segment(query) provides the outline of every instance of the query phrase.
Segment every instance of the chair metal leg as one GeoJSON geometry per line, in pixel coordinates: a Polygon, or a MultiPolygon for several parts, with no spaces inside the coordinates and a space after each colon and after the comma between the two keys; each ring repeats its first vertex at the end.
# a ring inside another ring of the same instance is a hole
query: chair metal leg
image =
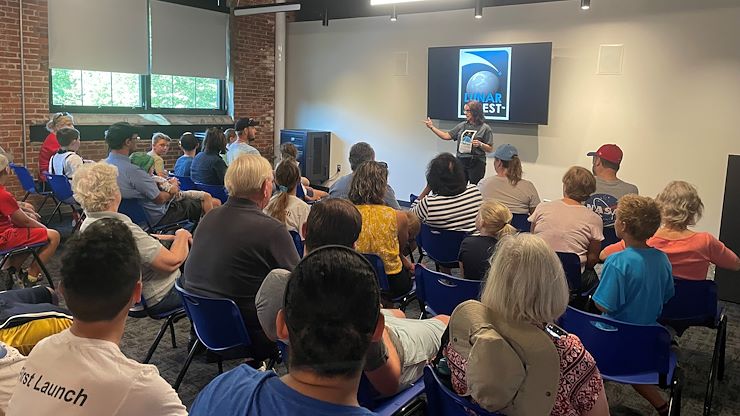
{"type": "Polygon", "coordinates": [[[425,308],[424,302],[417,296],[417,300],[419,305],[420,311],[420,315],[419,319],[423,319],[426,317],[425,308]]]}
{"type": "Polygon", "coordinates": [[[60,221],[61,223],[62,219],[61,212],[60,208],[62,204],[62,203],[60,200],[55,207],[51,214],[47,219],[48,220],[42,222],[45,224],[45,225],[49,223],[56,213],[59,213],[60,221]]]}
{"type": "Polygon", "coordinates": [[[46,278],[50,288],[55,290],[55,287],[51,276],[45,265],[41,260],[38,254],[37,250],[34,249],[30,251],[33,256],[35,261],[39,266],[46,278]]]}
{"type": "MultiPolygon", "coordinates": [[[[173,314],[167,318],[161,327],[157,334],[154,341],[150,347],[146,357],[143,362],[145,364],[149,363],[156,349],[168,328],[168,327],[172,325],[175,315],[173,314]]],[[[173,330],[173,342],[174,340],[174,328],[173,330]]]]}
{"type": "Polygon", "coordinates": [[[669,416],[680,416],[682,394],[683,382],[683,370],[679,367],[675,367],[673,379],[671,382],[671,392],[669,404],[669,416]]]}
{"type": "Polygon", "coordinates": [[[719,328],[722,334],[721,339],[720,352],[720,357],[717,377],[719,381],[722,381],[724,377],[725,363],[726,344],[727,334],[728,320],[727,316],[723,314],[721,319],[719,328]]]}
{"type": "Polygon", "coordinates": [[[30,194],[30,192],[26,192],[26,194],[24,196],[21,200],[21,202],[25,202],[28,197],[30,194]]]}
{"type": "Polygon", "coordinates": [[[171,315],[171,320],[169,319],[168,318],[171,337],[172,345],[173,348],[177,348],[175,333],[174,324],[175,318],[174,320],[175,315],[171,315]]]}
{"type": "Polygon", "coordinates": [[[219,354],[218,359],[218,363],[217,361],[218,367],[218,374],[222,374],[223,372],[223,360],[221,356],[219,354]]]}
{"type": "Polygon", "coordinates": [[[183,366],[179,374],[173,387],[176,392],[178,391],[181,384],[184,378],[186,372],[190,365],[195,354],[196,349],[202,344],[198,338],[193,345],[183,366]]]}
{"type": "Polygon", "coordinates": [[[45,205],[45,204],[49,198],[49,196],[48,194],[44,196],[44,199],[43,199],[41,204],[39,205],[37,213],[38,212],[39,214],[41,210],[45,205]]]}

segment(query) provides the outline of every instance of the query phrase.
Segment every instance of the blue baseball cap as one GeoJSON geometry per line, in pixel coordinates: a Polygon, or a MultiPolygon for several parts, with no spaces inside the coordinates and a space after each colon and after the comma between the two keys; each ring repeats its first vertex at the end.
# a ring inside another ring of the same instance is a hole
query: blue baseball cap
{"type": "Polygon", "coordinates": [[[508,161],[512,160],[513,156],[518,156],[518,151],[513,145],[509,144],[504,144],[497,147],[495,151],[493,156],[499,160],[508,161]]]}

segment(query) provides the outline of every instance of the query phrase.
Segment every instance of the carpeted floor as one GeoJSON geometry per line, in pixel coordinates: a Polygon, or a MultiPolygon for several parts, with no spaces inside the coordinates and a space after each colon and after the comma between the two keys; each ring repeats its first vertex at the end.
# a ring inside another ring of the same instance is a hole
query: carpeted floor
{"type": "MultiPolygon", "coordinates": [[[[716,331],[704,328],[691,328],[680,338],[680,363],[685,373],[682,409],[684,415],[702,415],[704,400],[716,331]]],[[[729,321],[727,343],[725,380],[717,385],[714,395],[712,414],[727,416],[740,415],[740,367],[737,363],[740,347],[736,334],[740,331],[740,305],[728,303],[724,304],[729,321]]],[[[177,348],[172,348],[169,335],[165,335],[151,362],[157,366],[163,378],[173,384],[187,356],[187,345],[189,330],[189,322],[185,319],[176,324],[177,348]]],[[[129,318],[121,345],[122,351],[128,356],[136,360],[143,360],[162,322],[147,318],[139,319],[129,318]]],[[[606,383],[606,387],[612,415],[623,416],[651,415],[657,413],[629,387],[613,383],[606,383]]],[[[186,406],[190,406],[200,390],[216,376],[218,371],[215,363],[211,364],[206,363],[204,354],[196,357],[190,367],[179,392],[180,397],[186,406]]],[[[59,254],[64,250],[63,246],[48,265],[50,271],[57,281],[59,274],[59,254]]],[[[418,306],[412,304],[407,311],[407,316],[418,316],[418,306]]],[[[225,363],[224,367],[226,371],[239,364],[238,360],[225,363]]],[[[279,365],[277,371],[282,374],[286,371],[284,366],[279,365]]],[[[64,226],[67,230],[72,227],[64,226]]]]}

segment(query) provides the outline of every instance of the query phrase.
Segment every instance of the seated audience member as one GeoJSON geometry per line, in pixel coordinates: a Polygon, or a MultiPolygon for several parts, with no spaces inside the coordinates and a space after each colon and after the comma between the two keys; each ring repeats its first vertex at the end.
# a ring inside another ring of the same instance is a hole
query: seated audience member
{"type": "Polygon", "coordinates": [[[31,288],[9,290],[0,292],[0,341],[6,345],[17,349],[22,354],[27,355],[39,341],[70,327],[72,321],[72,317],[69,311],[58,306],[59,298],[53,289],[42,286],[36,286],[31,288]]]}
{"type": "Polygon", "coordinates": [[[297,231],[304,239],[303,232],[303,225],[305,224],[311,208],[307,203],[296,197],[296,189],[300,184],[300,172],[297,165],[291,160],[281,162],[275,172],[275,183],[278,189],[278,193],[272,197],[264,212],[287,226],[288,231],[297,231]]]}
{"type": "Polygon", "coordinates": [[[8,403],[17,383],[22,369],[25,363],[26,357],[17,350],[11,346],[7,345],[0,341],[0,414],[6,415],[8,403]]]}
{"type": "Polygon", "coordinates": [[[226,140],[226,148],[227,152],[228,150],[235,141],[236,143],[237,137],[238,137],[235,129],[233,128],[229,128],[224,131],[224,133],[226,140]]]}
{"type": "Polygon", "coordinates": [[[615,144],[603,144],[597,151],[586,154],[593,157],[592,171],[596,179],[596,189],[586,201],[585,205],[601,216],[604,227],[614,227],[615,215],[617,204],[620,198],[626,195],[639,193],[637,186],[623,181],[616,176],[623,158],[623,151],[615,144]]]}
{"type": "MultiPolygon", "coordinates": [[[[154,171],[155,160],[148,153],[142,152],[134,152],[129,157],[132,163],[150,174],[161,191],[170,192],[173,186],[178,184],[177,178],[165,178],[157,175],[154,171]]],[[[208,193],[202,191],[192,190],[180,191],[173,197],[173,201],[180,201],[185,198],[199,201],[204,215],[216,206],[220,206],[220,201],[211,197],[208,193]]]]}
{"type": "MultiPolygon", "coordinates": [[[[399,310],[383,309],[385,325],[382,341],[371,343],[364,369],[366,375],[373,386],[381,395],[391,395],[403,390],[422,375],[423,368],[427,361],[434,357],[439,348],[448,317],[444,315],[439,315],[431,319],[421,320],[404,319],[403,313],[399,310]]],[[[332,198],[318,203],[313,206],[305,227],[306,242],[305,246],[306,254],[324,245],[339,245],[352,248],[360,234],[362,227],[362,218],[356,207],[344,199],[332,198]]],[[[259,320],[267,336],[272,340],[278,340],[275,324],[278,311],[283,308],[285,288],[290,278],[290,271],[278,269],[270,272],[260,287],[255,300],[259,320]]]]}
{"type": "Polygon", "coordinates": [[[257,416],[264,415],[375,415],[357,403],[357,391],[366,353],[371,342],[380,340],[383,333],[383,315],[379,311],[380,297],[373,268],[363,256],[346,247],[328,246],[316,250],[306,256],[295,268],[285,290],[285,306],[278,314],[276,321],[278,337],[289,340],[289,372],[281,377],[272,371],[262,372],[242,365],[218,377],[203,389],[190,409],[190,416],[245,414],[257,416]]]}
{"type": "Polygon", "coordinates": [[[49,162],[52,156],[61,148],[57,138],[56,133],[60,128],[74,128],[74,120],[71,114],[64,112],[60,112],[54,114],[49,122],[47,122],[46,127],[50,134],[45,139],[39,151],[38,159],[39,167],[38,176],[41,181],[45,183],[45,178],[42,173],[49,171],[49,162]]]}
{"type": "Polygon", "coordinates": [[[494,167],[496,175],[485,178],[478,183],[478,187],[484,199],[493,199],[502,203],[514,214],[531,214],[540,202],[538,193],[532,182],[522,179],[522,166],[518,154],[518,150],[510,144],[505,144],[496,148],[494,155],[494,167]]]}
{"type": "Polygon", "coordinates": [[[84,163],[83,159],[76,153],[80,145],[80,135],[79,131],[73,128],[61,128],[56,134],[60,149],[50,158],[48,172],[53,175],[62,175],[71,180],[74,176],[74,172],[84,163]]]}
{"type": "Polygon", "coordinates": [[[153,134],[152,139],[152,150],[147,153],[154,159],[154,170],[155,174],[161,177],[167,177],[169,173],[165,169],[163,157],[167,154],[171,140],[170,137],[163,133],[159,132],[153,134]]]}
{"type": "Polygon", "coordinates": [[[229,148],[226,154],[226,163],[229,165],[242,154],[251,154],[258,155],[260,154],[257,149],[250,145],[256,139],[256,128],[259,124],[259,122],[251,118],[242,118],[237,121],[234,128],[237,133],[237,139],[229,148]]]}
{"type": "MultiPolygon", "coordinates": [[[[341,198],[348,199],[351,184],[355,171],[363,162],[375,160],[375,153],[373,149],[368,143],[363,142],[359,142],[350,147],[349,160],[352,173],[339,178],[331,187],[328,194],[332,198],[341,198]]],[[[400,210],[400,206],[396,198],[395,193],[391,186],[387,185],[383,199],[385,205],[395,209],[400,210]]]]}
{"type": "Polygon", "coordinates": [[[580,257],[582,266],[591,269],[597,263],[601,240],[603,240],[603,228],[601,218],[582,204],[595,191],[595,178],[587,169],[573,166],[563,175],[563,199],[539,204],[529,219],[531,223],[531,232],[542,238],[557,252],[575,253],[580,257]]]}
{"type": "Polygon", "coordinates": [[[140,299],[142,289],[139,254],[129,227],[114,219],[103,219],[68,240],[61,264],[62,281],[60,287],[75,319],[69,329],[41,341],[29,355],[23,367],[8,406],[8,415],[45,415],[60,414],[93,415],[188,415],[174,389],[159,374],[155,365],[141,364],[126,357],[119,348],[129,308],[140,299]]]}
{"type": "Polygon", "coordinates": [[[204,150],[196,155],[192,161],[190,174],[191,178],[194,182],[212,185],[223,185],[227,167],[226,163],[220,156],[225,150],[225,137],[219,128],[214,127],[207,130],[203,145],[204,150]]]}
{"type": "Polygon", "coordinates": [[[552,324],[565,312],[569,298],[569,291],[561,264],[555,253],[542,239],[535,235],[524,233],[502,237],[493,256],[480,302],[467,301],[456,308],[449,321],[450,343],[444,348],[451,374],[452,388],[460,395],[469,396],[484,408],[513,416],[543,414],[555,416],[586,415],[593,416],[610,414],[602,380],[594,360],[576,335],[566,333],[552,324]]]}
{"type": "MultiPolygon", "coordinates": [[[[328,196],[328,193],[311,187],[309,179],[305,177],[300,178],[304,193],[304,199],[311,201],[315,201],[328,196]]],[[[298,151],[295,145],[291,143],[283,143],[280,147],[281,156],[280,157],[280,161],[276,167],[276,171],[282,161],[293,160],[299,167],[300,165],[298,158],[298,151]]]]}
{"type": "Polygon", "coordinates": [[[167,312],[181,304],[181,300],[174,286],[175,281],[180,275],[179,267],[183,264],[188,254],[191,235],[186,229],[178,229],[174,235],[151,235],[145,232],[126,216],[117,212],[121,201],[121,194],[116,182],[116,167],[106,163],[100,162],[85,165],[79,169],[72,183],[74,194],[85,211],[86,217],[81,226],[83,231],[98,221],[108,218],[116,219],[128,227],[133,236],[141,258],[141,276],[143,287],[142,297],[151,313],[167,312]],[[169,249],[162,243],[168,244],[169,249]]]}
{"type": "Polygon", "coordinates": [[[461,273],[465,279],[476,280],[483,280],[488,272],[491,257],[494,252],[497,242],[505,235],[515,234],[518,230],[509,224],[513,216],[508,208],[502,203],[492,200],[485,200],[481,206],[476,221],[476,228],[480,235],[472,235],[465,238],[460,247],[458,257],[461,273]]]}
{"type": "Polygon", "coordinates": [[[255,296],[262,282],[271,270],[280,268],[292,270],[299,260],[293,240],[284,225],[263,212],[270,198],[273,185],[272,168],[268,161],[259,155],[243,155],[234,161],[226,173],[225,185],[230,197],[222,207],[209,213],[199,225],[189,258],[186,263],[182,283],[184,289],[204,296],[225,297],[233,300],[240,310],[252,342],[252,358],[259,360],[273,357],[277,352],[275,344],[266,337],[257,319],[255,305],[255,296]]]}
{"type": "Polygon", "coordinates": [[[183,153],[177,160],[174,167],[174,175],[182,177],[191,177],[191,165],[199,147],[199,141],[193,133],[187,132],[180,136],[179,146],[183,153]]]}
{"type": "Polygon", "coordinates": [[[407,218],[405,213],[386,206],[383,199],[387,185],[387,168],[379,162],[369,161],[360,165],[354,173],[349,194],[349,199],[357,208],[362,216],[362,231],[356,243],[356,249],[361,253],[378,255],[383,262],[390,288],[389,292],[390,298],[398,297],[408,292],[412,286],[411,276],[414,272],[414,266],[401,252],[401,247],[406,247],[408,235],[408,225],[407,218]]]}
{"type": "MultiPolygon", "coordinates": [[[[710,264],[714,264],[718,267],[735,271],[740,270],[740,260],[737,255],[720,241],[707,232],[696,232],[688,228],[695,225],[702,215],[703,211],[703,204],[695,187],[685,181],[671,181],[656,198],[656,202],[660,208],[662,216],[662,221],[661,225],[652,237],[647,240],[647,245],[660,250],[666,254],[672,266],[673,276],[684,279],[693,280],[706,280],[710,264]]],[[[604,249],[599,257],[603,260],[626,247],[625,241],[621,241],[604,249]]]]}
{"type": "MultiPolygon", "coordinates": [[[[648,325],[656,324],[664,305],[674,294],[674,286],[671,265],[666,254],[654,248],[649,247],[646,240],[655,233],[661,222],[661,215],[659,207],[651,198],[634,195],[625,195],[619,199],[614,226],[617,236],[623,239],[626,249],[609,257],[604,264],[599,285],[593,297],[596,307],[609,317],[621,321],[635,324],[648,325]]],[[[651,403],[660,415],[668,415],[669,406],[656,385],[633,385],[636,391],[651,403]]]]}
{"type": "MultiPolygon", "coordinates": [[[[15,198],[5,187],[10,174],[9,161],[4,155],[0,155],[0,250],[7,250],[27,245],[42,243],[48,243],[39,249],[38,253],[41,261],[47,263],[55,253],[60,241],[60,234],[55,230],[47,228],[42,224],[28,215],[18,204],[15,198]]],[[[15,255],[7,261],[4,266],[10,276],[18,283],[24,286],[32,285],[42,277],[40,266],[34,261],[26,272],[20,268],[29,254],[15,255]]]]}
{"type": "Polygon", "coordinates": [[[476,186],[468,183],[466,179],[462,163],[453,155],[449,153],[441,153],[430,162],[427,168],[426,179],[431,192],[428,196],[421,198],[412,206],[411,211],[417,215],[421,221],[431,227],[455,231],[461,231],[471,233],[476,231],[475,225],[476,217],[483,200],[480,192],[476,186]]]}
{"type": "Polygon", "coordinates": [[[122,198],[127,199],[139,199],[152,225],[176,223],[185,220],[198,221],[202,214],[201,202],[185,199],[178,201],[173,200],[179,191],[179,185],[173,185],[169,192],[160,191],[151,175],[131,163],[129,155],[136,150],[136,144],[139,139],[138,129],[127,122],[118,122],[109,127],[105,139],[110,149],[109,156],[103,161],[116,167],[118,175],[117,182],[122,198]]]}

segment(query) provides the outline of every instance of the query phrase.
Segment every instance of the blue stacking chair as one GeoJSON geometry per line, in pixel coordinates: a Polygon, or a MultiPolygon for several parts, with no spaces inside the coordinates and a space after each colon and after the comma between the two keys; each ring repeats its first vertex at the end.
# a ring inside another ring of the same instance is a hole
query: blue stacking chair
{"type": "MultiPolygon", "coordinates": [[[[213,352],[223,351],[238,347],[247,348],[251,346],[251,341],[239,309],[233,300],[224,298],[213,298],[196,295],[183,289],[178,278],[175,284],[176,289],[182,298],[185,311],[191,322],[197,337],[179,374],[173,387],[177,392],[196,351],[201,345],[213,352]]],[[[218,369],[220,375],[223,371],[223,359],[218,353],[218,369]]]]}
{"type": "MultiPolygon", "coordinates": [[[[47,242],[43,242],[2,250],[0,252],[0,256],[3,256],[0,260],[0,271],[8,260],[16,255],[31,254],[46,278],[50,288],[54,289],[55,287],[50,274],[46,268],[45,264],[41,260],[38,254],[38,250],[48,244],[47,242]]],[[[6,288],[0,288],[0,290],[4,290],[6,288]]]]}
{"type": "Polygon", "coordinates": [[[300,235],[297,231],[291,230],[289,232],[292,238],[297,251],[300,258],[301,257],[302,258],[304,254],[304,244],[302,239],[300,235]]]}
{"type": "Polygon", "coordinates": [[[571,294],[571,297],[587,297],[595,291],[596,287],[585,290],[582,287],[582,277],[580,257],[576,253],[556,252],[562,264],[571,294]]]}
{"type": "Polygon", "coordinates": [[[198,189],[195,182],[188,176],[175,176],[177,175],[173,176],[177,179],[180,185],[180,191],[196,190],[198,189]]]}
{"type": "Polygon", "coordinates": [[[474,299],[478,299],[484,281],[468,280],[459,278],[439,272],[430,271],[420,264],[416,264],[415,268],[416,282],[416,295],[419,300],[422,314],[434,316],[440,314],[450,315],[459,304],[467,300],[474,299]]]}
{"type": "Polygon", "coordinates": [[[512,218],[511,225],[516,228],[520,232],[530,232],[531,228],[531,224],[528,220],[529,216],[528,214],[512,214],[512,218]]]}
{"type": "Polygon", "coordinates": [[[148,317],[157,320],[164,320],[164,321],[154,341],[150,347],[146,356],[142,363],[146,364],[149,363],[160,342],[168,328],[170,329],[172,347],[177,348],[174,328],[174,324],[186,316],[184,308],[180,306],[171,310],[160,313],[152,313],[148,308],[145,300],[142,294],[141,301],[129,310],[128,316],[134,318],[143,318],[148,317]]]}
{"type": "Polygon", "coordinates": [[[195,182],[197,190],[203,191],[208,193],[214,198],[219,199],[222,203],[226,203],[228,196],[226,189],[223,185],[212,185],[195,182]]]}
{"type": "Polygon", "coordinates": [[[60,207],[64,204],[68,205],[74,211],[80,213],[73,229],[74,232],[80,225],[84,218],[84,214],[79,207],[66,201],[73,197],[73,192],[68,178],[63,175],[52,175],[44,172],[44,177],[46,178],[47,182],[50,187],[54,197],[58,201],[54,209],[48,218],[47,221],[51,219],[58,212],[60,212],[60,207]]]}
{"type": "Polygon", "coordinates": [[[592,314],[578,310],[569,306],[560,320],[560,327],[578,336],[586,348],[594,358],[602,377],[606,380],[624,384],[643,385],[657,385],[662,388],[670,388],[669,415],[680,415],[683,379],[682,370],[678,365],[676,356],[671,347],[671,336],[667,329],[658,324],[650,325],[640,325],[621,322],[604,316],[592,314]]]}
{"type": "Polygon", "coordinates": [[[420,234],[420,245],[426,253],[435,263],[436,270],[439,271],[440,267],[455,268],[459,268],[458,259],[459,250],[462,242],[469,234],[461,231],[453,231],[433,228],[423,223],[422,222],[420,234]]]}
{"type": "Polygon", "coordinates": [[[604,239],[601,243],[601,248],[602,250],[608,246],[616,243],[620,241],[620,240],[616,235],[615,229],[612,225],[611,227],[604,227],[603,230],[604,239]]]}
{"type": "MultiPolygon", "coordinates": [[[[363,253],[375,270],[378,281],[378,284],[381,290],[388,291],[390,287],[387,275],[384,268],[384,264],[381,258],[375,254],[363,253]]],[[[416,299],[416,283],[413,281],[411,289],[406,293],[391,300],[398,305],[400,310],[404,311],[410,302],[416,299]]]]}
{"type": "Polygon", "coordinates": [[[458,395],[452,391],[442,382],[434,369],[428,364],[424,369],[423,381],[427,402],[426,415],[432,416],[504,416],[498,413],[492,413],[487,411],[471,401],[467,398],[458,395]]]}
{"type": "MultiPolygon", "coordinates": [[[[17,177],[22,187],[26,192],[21,201],[24,202],[32,193],[44,197],[41,204],[39,205],[38,210],[40,212],[46,202],[51,197],[54,201],[53,193],[50,191],[37,191],[36,182],[26,167],[10,163],[9,165],[12,169],[17,177]]],[[[61,213],[60,215],[60,222],[61,220],[61,213]]]]}
{"type": "Polygon", "coordinates": [[[172,224],[152,225],[146,212],[141,204],[141,199],[122,199],[118,209],[118,212],[127,216],[136,224],[140,226],[143,230],[153,234],[162,233],[176,229],[181,228],[191,229],[193,224],[189,221],[184,221],[172,224]]]}
{"type": "Polygon", "coordinates": [[[718,303],[716,282],[709,280],[690,280],[674,278],[675,295],[664,305],[659,322],[676,330],[679,336],[690,327],[705,327],[717,330],[714,349],[705,396],[704,415],[710,415],[711,409],[715,380],[722,381],[724,376],[725,354],[728,320],[723,308],[718,303]]]}

